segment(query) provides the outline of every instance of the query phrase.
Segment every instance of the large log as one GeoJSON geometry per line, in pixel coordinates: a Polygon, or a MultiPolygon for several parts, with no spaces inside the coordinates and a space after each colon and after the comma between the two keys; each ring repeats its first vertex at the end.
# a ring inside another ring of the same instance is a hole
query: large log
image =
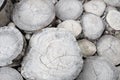
{"type": "Polygon", "coordinates": [[[33,0],[21,0],[20,2],[16,4],[14,9],[13,12],[12,18],[14,22],[17,26],[19,28],[25,31],[33,32],[37,30],[41,29],[48,26],[53,20],[55,16],[55,12],[53,3],[49,0],[35,0],[37,1],[33,0]]]}
{"type": "Polygon", "coordinates": [[[78,75],[82,68],[83,62],[81,53],[79,47],[75,38],[71,33],[66,30],[59,28],[60,29],[52,28],[48,28],[46,29],[45,29],[41,32],[39,32],[33,35],[30,40],[28,52],[27,56],[25,57],[23,61],[22,66],[21,72],[24,77],[28,80],[63,80],[74,80],[78,75]]]}

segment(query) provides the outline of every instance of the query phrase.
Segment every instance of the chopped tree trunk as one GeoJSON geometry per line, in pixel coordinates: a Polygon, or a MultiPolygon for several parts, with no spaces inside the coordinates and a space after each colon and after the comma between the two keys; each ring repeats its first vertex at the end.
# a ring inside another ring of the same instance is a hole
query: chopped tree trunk
{"type": "Polygon", "coordinates": [[[120,40],[117,38],[111,35],[105,35],[101,37],[97,42],[97,51],[98,55],[104,57],[109,60],[112,64],[116,65],[120,64],[120,46],[119,48],[120,44],[120,40]]]}
{"type": "Polygon", "coordinates": [[[24,77],[29,80],[64,80],[74,80],[78,75],[82,68],[83,62],[81,53],[79,47],[75,38],[71,33],[63,29],[59,28],[60,29],[54,28],[49,28],[42,30],[42,32],[39,32],[33,35],[30,40],[28,52],[27,56],[24,59],[22,65],[21,72],[24,77]]]}
{"type": "Polygon", "coordinates": [[[12,68],[8,67],[2,67],[4,68],[0,68],[0,80],[23,80],[23,79],[20,73],[16,70],[12,68]]]}
{"type": "Polygon", "coordinates": [[[83,65],[83,70],[80,74],[79,78],[76,80],[117,80],[118,78],[118,72],[116,68],[114,67],[116,66],[114,66],[108,62],[102,57],[98,57],[94,56],[95,57],[91,57],[86,60],[84,66],[83,65]]]}
{"type": "Polygon", "coordinates": [[[23,55],[22,52],[23,52],[24,40],[23,36],[19,30],[14,27],[9,25],[10,26],[1,27],[0,30],[0,66],[5,66],[11,64],[13,60],[17,58],[19,55],[23,55]]]}
{"type": "Polygon", "coordinates": [[[57,28],[63,28],[71,32],[72,34],[73,32],[73,34],[76,38],[81,34],[82,30],[81,24],[78,22],[74,20],[66,20],[64,21],[57,26],[57,28]]]}
{"type": "Polygon", "coordinates": [[[74,19],[74,20],[79,18],[83,12],[83,6],[81,1],[75,0],[60,0],[56,3],[55,7],[56,15],[59,19],[64,20],[74,19]],[[66,5],[67,5],[67,6],[66,7],[66,5]]]}
{"type": "Polygon", "coordinates": [[[84,57],[88,57],[94,55],[97,50],[96,51],[96,47],[95,44],[90,41],[86,39],[81,39],[83,40],[78,40],[78,43],[82,53],[84,57]]]}
{"type": "Polygon", "coordinates": [[[86,38],[87,37],[89,39],[94,40],[98,39],[102,34],[105,28],[105,27],[101,18],[100,17],[90,13],[85,13],[87,14],[83,15],[82,20],[83,32],[86,38]],[[97,28],[96,26],[97,24],[97,28]]]}
{"type": "Polygon", "coordinates": [[[16,4],[14,9],[13,12],[12,18],[14,22],[17,26],[19,28],[25,31],[26,32],[33,32],[37,30],[39,30],[43,28],[48,26],[54,19],[55,15],[55,12],[53,3],[49,0],[35,0],[37,1],[33,0],[21,0],[20,2],[16,4]]]}
{"type": "Polygon", "coordinates": [[[6,4],[7,0],[0,0],[0,11],[3,9],[6,4]]]}

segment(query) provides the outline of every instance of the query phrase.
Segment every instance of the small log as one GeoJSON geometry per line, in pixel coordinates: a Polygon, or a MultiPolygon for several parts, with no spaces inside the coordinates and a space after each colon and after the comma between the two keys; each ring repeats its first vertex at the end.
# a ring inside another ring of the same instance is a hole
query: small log
{"type": "Polygon", "coordinates": [[[0,68],[0,80],[23,80],[23,79],[20,73],[16,70],[12,68],[8,67],[2,67],[4,68],[0,68]]]}
{"type": "Polygon", "coordinates": [[[78,76],[80,71],[81,71],[83,63],[82,56],[79,47],[75,38],[71,33],[63,29],[59,28],[47,28],[43,30],[41,31],[43,32],[39,32],[33,35],[30,40],[28,52],[27,56],[24,59],[22,64],[21,73],[24,77],[25,78],[29,80],[64,80],[73,80],[78,76]]]}
{"type": "Polygon", "coordinates": [[[0,66],[5,66],[11,64],[13,60],[17,58],[19,54],[20,55],[21,54],[22,55],[23,48],[24,44],[24,40],[23,36],[19,30],[12,26],[4,26],[6,27],[1,27],[0,30],[0,66]]]}

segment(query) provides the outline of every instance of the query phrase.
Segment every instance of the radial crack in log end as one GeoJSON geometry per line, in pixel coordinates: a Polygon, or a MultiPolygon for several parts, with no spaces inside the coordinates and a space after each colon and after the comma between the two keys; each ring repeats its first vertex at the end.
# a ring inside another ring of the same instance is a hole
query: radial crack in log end
{"type": "Polygon", "coordinates": [[[43,30],[41,31],[43,32],[39,32],[33,35],[30,40],[29,46],[31,46],[27,55],[23,61],[22,66],[22,71],[20,72],[25,73],[22,75],[26,78],[31,79],[31,77],[35,77],[33,78],[40,80],[38,79],[55,80],[71,80],[75,79],[78,75],[82,68],[83,62],[80,50],[76,40],[72,33],[61,28],[47,28],[43,30]],[[39,74],[37,76],[33,75],[35,74],[39,74]],[[35,68],[36,70],[32,69],[35,68]],[[28,73],[30,74],[29,76],[28,73]],[[48,77],[43,77],[46,76],[48,77]],[[35,51],[34,49],[35,47],[35,51]],[[32,72],[30,73],[28,72],[32,72]],[[27,67],[28,66],[30,67],[27,67]],[[45,76],[42,76],[43,75],[45,76]]]}

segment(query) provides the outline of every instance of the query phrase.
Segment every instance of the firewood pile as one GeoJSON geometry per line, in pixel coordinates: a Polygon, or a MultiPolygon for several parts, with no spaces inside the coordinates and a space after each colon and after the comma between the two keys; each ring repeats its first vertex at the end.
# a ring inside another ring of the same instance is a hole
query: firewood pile
{"type": "Polygon", "coordinates": [[[0,80],[120,80],[120,0],[0,0],[0,80]]]}

